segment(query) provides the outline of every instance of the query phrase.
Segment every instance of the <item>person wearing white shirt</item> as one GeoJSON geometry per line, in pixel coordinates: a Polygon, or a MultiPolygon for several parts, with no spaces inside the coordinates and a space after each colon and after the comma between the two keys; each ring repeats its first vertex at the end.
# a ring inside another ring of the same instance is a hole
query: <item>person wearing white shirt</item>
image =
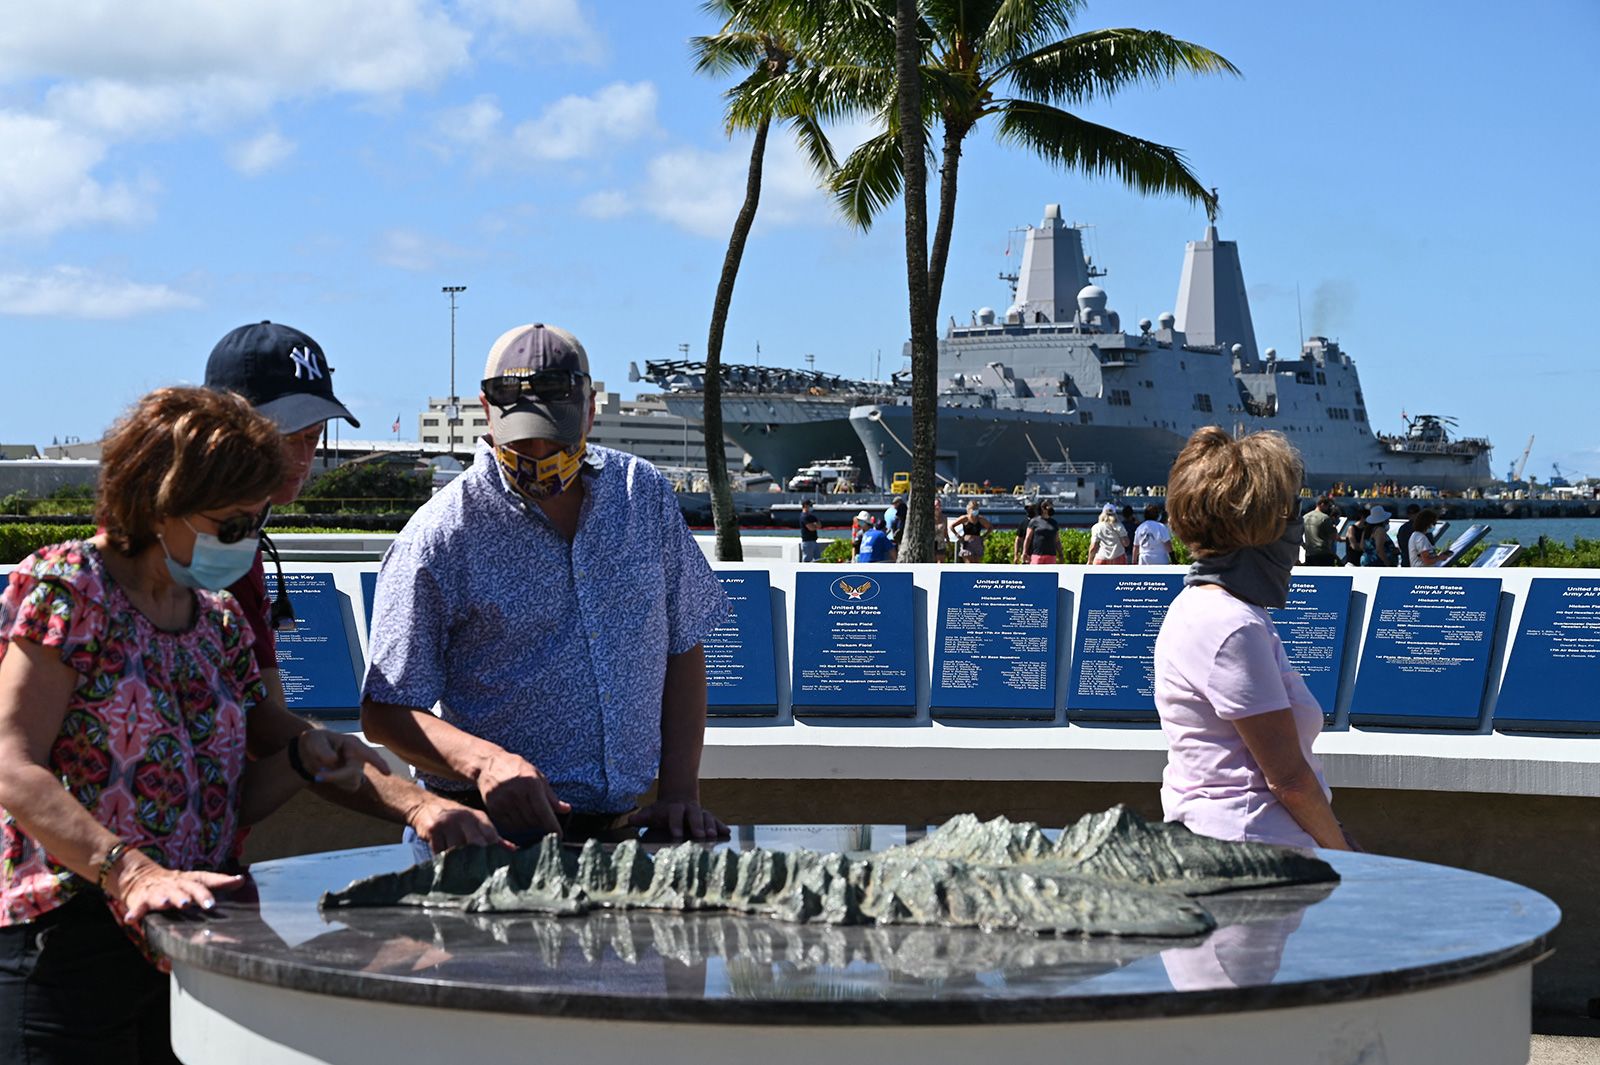
{"type": "Polygon", "coordinates": [[[1144,520],[1135,530],[1132,547],[1132,560],[1134,564],[1149,565],[1171,565],[1171,534],[1167,526],[1159,520],[1161,512],[1159,506],[1151,504],[1144,508],[1144,520]]]}
{"type": "Polygon", "coordinates": [[[1453,553],[1448,550],[1436,551],[1426,533],[1437,521],[1437,513],[1430,509],[1423,509],[1412,518],[1413,529],[1406,545],[1408,560],[1410,567],[1431,567],[1451,557],[1453,553]]]}

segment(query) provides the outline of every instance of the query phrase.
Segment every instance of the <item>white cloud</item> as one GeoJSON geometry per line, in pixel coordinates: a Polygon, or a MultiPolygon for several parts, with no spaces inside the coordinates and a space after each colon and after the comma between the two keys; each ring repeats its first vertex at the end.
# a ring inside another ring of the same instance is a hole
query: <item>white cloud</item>
{"type": "MultiPolygon", "coordinates": [[[[636,193],[625,197],[638,209],[698,236],[726,239],[745,195],[749,164],[750,142],[743,138],[715,149],[681,148],[659,154],[650,160],[636,193]]],[[[756,222],[757,230],[790,226],[838,224],[836,216],[810,165],[790,136],[772,136],[764,162],[761,200],[756,222]]],[[[870,131],[864,126],[849,126],[830,133],[841,158],[870,131]]],[[[622,192],[599,194],[619,198],[598,203],[622,202],[622,192]]]]}
{"type": "Polygon", "coordinates": [[[228,153],[229,162],[236,170],[247,176],[257,176],[277,166],[292,156],[296,149],[295,143],[274,130],[269,129],[258,136],[232,146],[228,153]]]}
{"type": "Polygon", "coordinates": [[[631,197],[621,192],[612,190],[596,192],[585,197],[579,202],[579,211],[586,216],[604,220],[625,216],[633,211],[635,206],[631,197]]]}
{"type": "Polygon", "coordinates": [[[431,238],[417,231],[406,228],[393,228],[380,235],[375,253],[378,260],[385,265],[409,271],[424,271],[432,269],[447,260],[460,258],[464,253],[461,249],[444,241],[431,238]]]}
{"type": "MultiPolygon", "coordinates": [[[[504,37],[524,36],[556,41],[564,46],[559,57],[582,62],[595,62],[604,55],[603,41],[589,22],[577,0],[459,0],[459,5],[469,18],[481,24],[493,35],[504,37]]],[[[510,42],[500,41],[501,50],[505,50],[510,42]]]]}
{"type": "Polygon", "coordinates": [[[147,211],[141,197],[124,184],[101,184],[91,173],[102,162],[107,148],[98,138],[72,131],[56,120],[0,109],[0,235],[45,235],[69,226],[103,222],[126,222],[136,220],[147,211]]]}
{"type": "Polygon", "coordinates": [[[661,134],[657,118],[658,91],[651,82],[615,83],[605,86],[590,96],[568,95],[553,102],[537,116],[507,128],[506,117],[496,97],[483,94],[464,106],[443,110],[434,116],[435,147],[447,154],[457,148],[473,152],[479,165],[486,168],[526,161],[563,162],[600,156],[634,141],[661,134]]]}
{"type": "Polygon", "coordinates": [[[229,0],[119,0],[113,2],[31,5],[26,18],[11,18],[0,24],[0,69],[13,82],[46,76],[74,81],[101,80],[135,86],[185,85],[230,82],[266,87],[279,96],[295,96],[323,90],[386,95],[434,85],[447,73],[467,63],[470,31],[456,25],[432,0],[229,0]]]}
{"type": "Polygon", "coordinates": [[[21,316],[109,319],[129,317],[145,313],[199,306],[199,300],[163,284],[150,284],[109,277],[79,267],[58,266],[39,273],[0,273],[0,313],[21,316]]]}
{"type": "Polygon", "coordinates": [[[658,132],[656,112],[658,93],[652,82],[616,83],[606,86],[590,97],[575,95],[565,96],[549,106],[539,117],[520,123],[513,132],[513,140],[517,149],[526,156],[539,160],[564,161],[595,156],[608,149],[658,132]]]}

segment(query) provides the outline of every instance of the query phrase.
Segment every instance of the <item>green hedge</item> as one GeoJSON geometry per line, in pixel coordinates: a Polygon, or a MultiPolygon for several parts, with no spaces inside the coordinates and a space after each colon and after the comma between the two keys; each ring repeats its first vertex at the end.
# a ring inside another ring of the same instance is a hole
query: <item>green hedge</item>
{"type": "MultiPolygon", "coordinates": [[[[0,523],[0,565],[15,564],[43,546],[73,539],[85,539],[94,535],[97,529],[94,525],[0,523]]],[[[339,527],[308,527],[282,531],[298,534],[362,534],[371,535],[372,531],[339,527]]],[[[278,531],[269,527],[269,532],[278,531]]]]}

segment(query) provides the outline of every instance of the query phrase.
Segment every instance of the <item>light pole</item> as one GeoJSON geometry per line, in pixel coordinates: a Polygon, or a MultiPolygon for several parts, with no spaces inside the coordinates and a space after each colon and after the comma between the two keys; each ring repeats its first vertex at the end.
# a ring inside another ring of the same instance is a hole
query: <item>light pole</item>
{"type": "Polygon", "coordinates": [[[447,403],[445,413],[447,424],[449,456],[455,458],[455,426],[459,417],[459,401],[456,394],[455,375],[455,352],[457,295],[467,289],[465,285],[459,286],[442,286],[441,291],[449,297],[451,320],[450,345],[450,393],[447,403]]]}

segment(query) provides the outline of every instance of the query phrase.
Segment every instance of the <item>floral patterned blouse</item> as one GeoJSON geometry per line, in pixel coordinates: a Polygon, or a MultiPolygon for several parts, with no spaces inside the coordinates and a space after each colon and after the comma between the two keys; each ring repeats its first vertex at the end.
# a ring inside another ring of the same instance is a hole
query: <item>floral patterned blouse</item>
{"type": "MultiPolygon", "coordinates": [[[[222,870],[237,859],[239,790],[246,759],[245,712],[265,696],[252,651],[253,636],[235,601],[226,593],[199,592],[194,624],[180,633],[161,630],[135,608],[108,574],[98,550],[89,542],[69,542],[41,549],[14,569],[0,598],[0,658],[13,640],[24,639],[55,650],[80,678],[47,762],[62,784],[102,825],[171,870],[222,870]]],[[[28,923],[60,905],[91,883],[60,865],[0,806],[0,926],[28,923]]]]}

